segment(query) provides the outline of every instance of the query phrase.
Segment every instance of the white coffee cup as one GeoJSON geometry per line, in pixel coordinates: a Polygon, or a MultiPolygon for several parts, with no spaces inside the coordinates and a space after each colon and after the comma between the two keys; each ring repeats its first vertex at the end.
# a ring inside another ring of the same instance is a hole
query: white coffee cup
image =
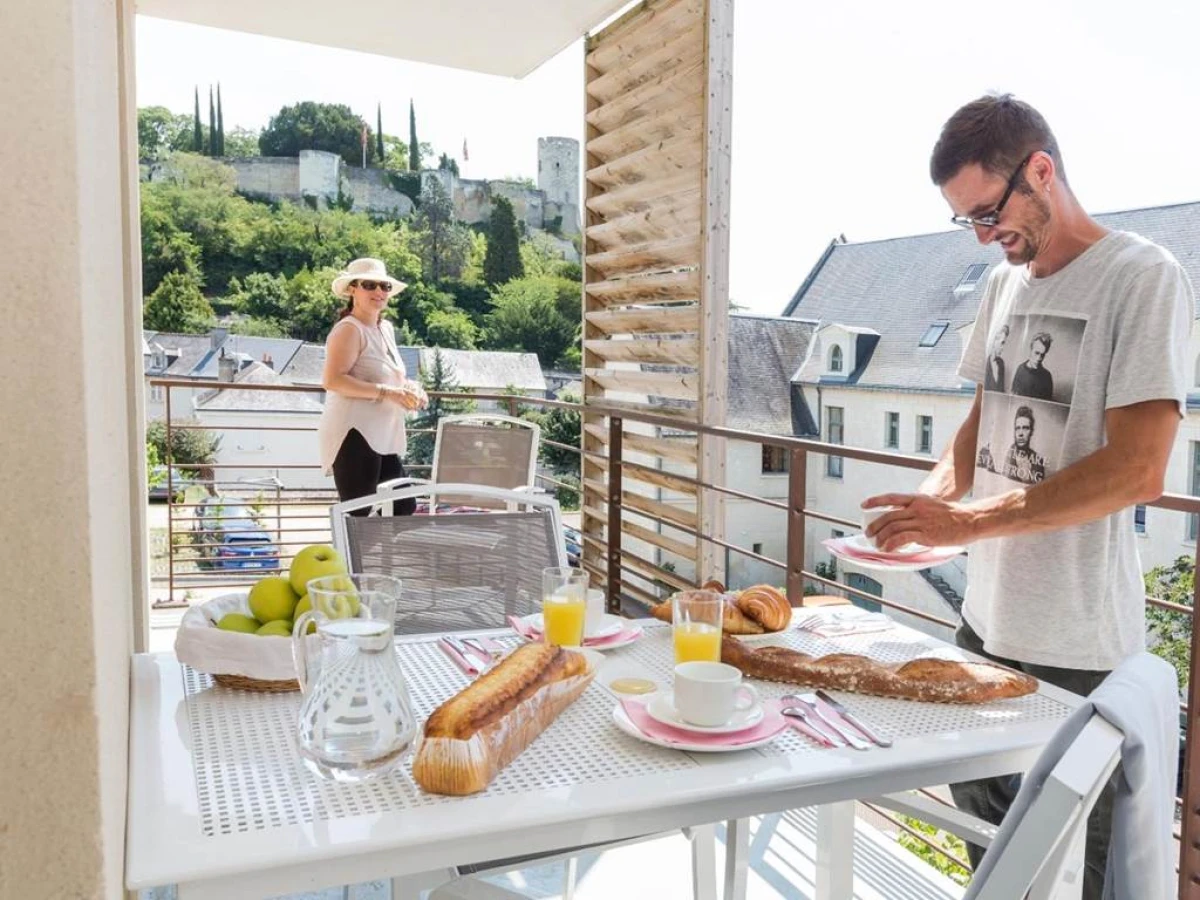
{"type": "Polygon", "coordinates": [[[873,546],[877,546],[876,539],[872,536],[866,536],[867,529],[872,522],[888,513],[898,510],[901,507],[891,506],[886,506],[867,509],[862,511],[862,525],[863,533],[869,543],[873,546]]]}
{"type": "Polygon", "coordinates": [[[603,590],[597,589],[588,589],[586,593],[585,626],[585,635],[593,636],[603,627],[605,612],[605,594],[603,590]]]}
{"type": "Polygon", "coordinates": [[[674,705],[681,719],[691,724],[703,727],[714,727],[727,724],[736,712],[749,710],[759,703],[758,693],[751,685],[742,684],[742,672],[729,664],[707,661],[692,661],[676,665],[674,671],[674,705]]]}

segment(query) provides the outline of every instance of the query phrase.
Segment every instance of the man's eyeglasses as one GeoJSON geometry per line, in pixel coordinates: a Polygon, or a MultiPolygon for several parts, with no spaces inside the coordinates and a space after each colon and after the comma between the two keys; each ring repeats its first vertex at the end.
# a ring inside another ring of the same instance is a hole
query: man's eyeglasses
{"type": "Polygon", "coordinates": [[[1050,152],[1036,150],[1029,153],[1019,164],[1008,181],[1006,189],[998,204],[991,212],[977,216],[951,216],[952,223],[966,229],[971,229],[979,227],[993,228],[999,225],[1001,215],[1020,179],[1025,168],[1037,152],[1050,152]]]}
{"type": "Polygon", "coordinates": [[[356,282],[359,287],[368,292],[373,292],[378,288],[390,293],[393,286],[392,282],[388,281],[361,280],[356,282]]]}

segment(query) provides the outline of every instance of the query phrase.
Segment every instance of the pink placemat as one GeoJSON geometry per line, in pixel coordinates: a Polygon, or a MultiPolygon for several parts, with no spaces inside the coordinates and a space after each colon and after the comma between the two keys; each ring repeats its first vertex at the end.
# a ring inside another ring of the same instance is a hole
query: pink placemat
{"type": "Polygon", "coordinates": [[[764,718],[756,725],[743,731],[719,734],[692,731],[667,725],[651,717],[645,708],[644,702],[632,699],[625,699],[620,702],[626,714],[635,727],[644,734],[660,742],[706,746],[735,746],[764,740],[782,731],[788,723],[779,711],[780,707],[778,700],[764,701],[764,718]]]}

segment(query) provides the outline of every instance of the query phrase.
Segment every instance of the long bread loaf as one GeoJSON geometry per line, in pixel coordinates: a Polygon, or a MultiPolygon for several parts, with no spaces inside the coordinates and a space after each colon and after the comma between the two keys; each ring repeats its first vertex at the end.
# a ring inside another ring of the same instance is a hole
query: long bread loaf
{"type": "Polygon", "coordinates": [[[414,755],[413,774],[419,786],[432,793],[462,795],[482,791],[500,771],[528,747],[555,718],[581,694],[596,673],[584,655],[552,645],[533,643],[523,645],[433,712],[427,720],[414,755]]]}
{"type": "Polygon", "coordinates": [[[721,660],[736,667],[748,677],[865,694],[940,703],[980,703],[1023,696],[1037,690],[1038,682],[1033,677],[996,664],[922,658],[899,664],[880,663],[862,655],[838,653],[817,657],[787,648],[774,646],[753,648],[727,637],[722,640],[721,660]]]}

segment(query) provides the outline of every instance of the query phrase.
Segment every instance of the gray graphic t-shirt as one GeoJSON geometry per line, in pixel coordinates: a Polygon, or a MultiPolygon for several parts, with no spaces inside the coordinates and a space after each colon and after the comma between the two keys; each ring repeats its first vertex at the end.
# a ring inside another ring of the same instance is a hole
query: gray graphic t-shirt
{"type": "MultiPolygon", "coordinates": [[[[984,386],[973,493],[979,499],[1042,482],[1105,445],[1105,410],[1157,399],[1175,399],[1184,415],[1188,381],[1187,346],[1194,313],[1192,289],[1183,270],[1167,251],[1131,233],[1111,232],[1054,275],[1032,279],[1027,267],[1000,266],[991,276],[958,374],[984,386]]],[[[1134,530],[1132,507],[1083,525],[1050,532],[981,541],[970,547],[964,617],[991,653],[1023,662],[1074,669],[1107,670],[1145,645],[1144,592],[1134,530]]]]}

